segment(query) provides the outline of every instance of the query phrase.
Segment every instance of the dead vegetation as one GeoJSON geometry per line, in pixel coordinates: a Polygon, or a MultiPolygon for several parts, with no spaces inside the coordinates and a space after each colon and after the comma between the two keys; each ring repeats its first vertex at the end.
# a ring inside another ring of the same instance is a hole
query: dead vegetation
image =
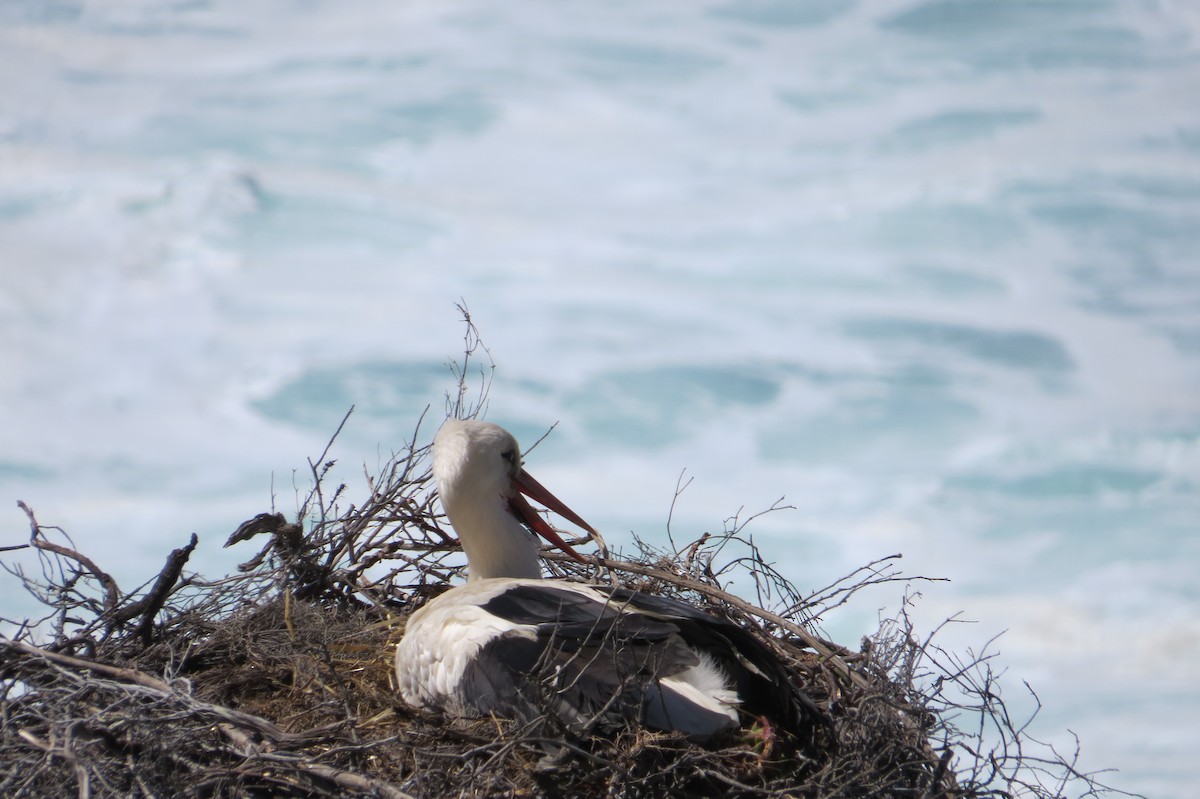
{"type": "MultiPolygon", "coordinates": [[[[12,624],[0,641],[0,795],[17,797],[114,796],[147,797],[305,796],[378,797],[584,796],[885,797],[1092,796],[1108,792],[1066,758],[1029,738],[1022,725],[1009,719],[986,655],[961,659],[916,636],[902,613],[854,652],[822,639],[813,622],[867,585],[904,580],[887,557],[806,597],[774,570],[736,517],[721,532],[660,551],[641,543],[630,555],[605,550],[591,568],[549,554],[550,569],[568,579],[616,581],[637,590],[679,597],[729,616],[770,643],[788,665],[799,688],[829,715],[830,732],[800,741],[751,729],[704,748],[675,735],[630,728],[602,737],[548,736],[545,725],[500,719],[452,720],[404,708],[392,684],[392,653],[410,611],[458,580],[462,562],[451,531],[436,512],[426,460],[429,433],[419,425],[412,438],[368,483],[364,499],[348,505],[346,486],[330,486],[328,450],[310,464],[313,486],[294,521],[271,511],[238,527],[229,542],[260,550],[233,575],[211,582],[185,570],[196,539],[171,553],[156,580],[126,594],[96,560],[77,550],[62,531],[42,525],[26,507],[40,571],[32,575],[9,566],[46,609],[45,618],[12,624]],[[753,602],[726,589],[732,581],[752,587],[753,602]]],[[[471,328],[452,413],[469,416],[480,411],[490,374],[482,369],[482,389],[469,390],[477,341],[471,328]]]]}

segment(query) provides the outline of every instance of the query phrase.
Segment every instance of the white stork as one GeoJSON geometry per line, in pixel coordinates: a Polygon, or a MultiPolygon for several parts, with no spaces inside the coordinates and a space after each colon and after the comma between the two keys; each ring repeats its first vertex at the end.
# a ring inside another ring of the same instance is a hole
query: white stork
{"type": "Polygon", "coordinates": [[[467,555],[469,581],[435,598],[411,616],[395,655],[400,695],[412,706],[437,709],[456,716],[497,715],[530,719],[549,713],[572,730],[585,731],[594,724],[606,729],[633,719],[658,730],[677,730],[699,741],[738,726],[742,716],[767,716],[792,728],[807,700],[792,687],[783,666],[763,644],[742,628],[681,601],[604,586],[541,578],[538,546],[528,527],[583,562],[522,496],[522,492],[595,535],[591,527],[524,471],[516,438],[496,424],[451,419],[445,422],[433,442],[433,469],[442,503],[467,555]]]}

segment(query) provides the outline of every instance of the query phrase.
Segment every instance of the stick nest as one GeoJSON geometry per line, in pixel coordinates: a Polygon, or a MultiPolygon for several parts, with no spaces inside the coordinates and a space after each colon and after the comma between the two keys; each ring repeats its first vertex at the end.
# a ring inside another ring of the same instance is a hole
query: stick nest
{"type": "Polygon", "coordinates": [[[211,582],[185,570],[197,538],[171,553],[157,578],[129,594],[59,530],[41,525],[26,506],[39,573],[6,563],[47,610],[43,619],[12,623],[0,644],[0,796],[242,797],[247,796],[364,797],[650,797],[716,795],[734,797],[946,797],[1094,795],[1107,791],[1050,748],[1037,744],[1007,714],[987,655],[960,658],[916,637],[903,611],[853,651],[820,638],[815,621],[865,586],[902,579],[888,557],[805,596],[772,569],[736,517],[721,532],[661,551],[640,543],[630,555],[603,551],[590,568],[547,554],[549,567],[559,578],[615,582],[641,591],[678,597],[729,617],[766,642],[786,662],[796,684],[833,722],[825,732],[802,741],[764,729],[743,730],[705,746],[635,726],[602,735],[547,735],[547,725],[496,718],[451,719],[405,707],[394,686],[392,655],[411,611],[461,580],[462,558],[449,528],[435,510],[425,447],[411,442],[368,481],[365,501],[347,505],[345,486],[330,487],[328,451],[311,463],[313,486],[294,521],[274,512],[261,514],[238,528],[228,543],[260,549],[236,574],[211,582]]]}

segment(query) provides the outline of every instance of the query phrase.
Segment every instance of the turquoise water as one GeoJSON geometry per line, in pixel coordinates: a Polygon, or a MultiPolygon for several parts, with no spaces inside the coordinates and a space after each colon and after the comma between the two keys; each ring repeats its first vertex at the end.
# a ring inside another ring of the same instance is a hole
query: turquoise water
{"type": "MultiPolygon", "coordinates": [[[[1029,679],[1045,705],[1038,735],[1066,747],[1080,733],[1083,769],[1117,768],[1112,785],[1158,797],[1189,796],[1200,682],[1200,490],[1200,13],[1189,2],[974,2],[476,3],[30,3],[0,0],[0,408],[0,487],[11,541],[27,534],[17,498],[97,552],[120,542],[107,564],[127,587],[155,574],[165,554],[197,530],[202,571],[221,572],[245,554],[219,549],[231,529],[275,500],[284,510],[350,404],[357,409],[334,450],[349,484],[403,443],[427,405],[440,414],[463,333],[454,302],[466,301],[498,365],[488,415],[530,442],[560,422],[530,459],[531,470],[615,541],[661,540],[681,469],[694,479],[674,511],[675,535],[701,532],[785,498],[794,508],[755,521],[759,543],[801,587],[819,587],[877,557],[903,551],[905,572],[952,579],[923,588],[915,614],[928,629],[954,612],[975,623],[948,629],[945,644],[977,647],[1003,629],[1000,660],[1014,687],[1029,679]]],[[[824,621],[830,634],[851,643],[900,603],[899,585],[824,621]]]]}

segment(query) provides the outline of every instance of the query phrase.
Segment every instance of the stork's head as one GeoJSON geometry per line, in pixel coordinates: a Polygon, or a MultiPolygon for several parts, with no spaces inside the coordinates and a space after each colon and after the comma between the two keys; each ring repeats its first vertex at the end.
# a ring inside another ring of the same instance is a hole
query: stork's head
{"type": "MultiPolygon", "coordinates": [[[[585,562],[546,522],[521,495],[527,495],[590,533],[595,534],[593,528],[523,470],[519,446],[512,434],[498,425],[482,421],[449,419],[443,425],[433,441],[433,470],[444,507],[472,562],[472,574],[477,575],[481,565],[474,562],[476,551],[481,555],[502,545],[494,540],[489,547],[475,545],[477,540],[511,535],[512,519],[517,519],[580,562],[585,562]]],[[[488,576],[529,576],[525,574],[489,574],[488,576]]]]}

